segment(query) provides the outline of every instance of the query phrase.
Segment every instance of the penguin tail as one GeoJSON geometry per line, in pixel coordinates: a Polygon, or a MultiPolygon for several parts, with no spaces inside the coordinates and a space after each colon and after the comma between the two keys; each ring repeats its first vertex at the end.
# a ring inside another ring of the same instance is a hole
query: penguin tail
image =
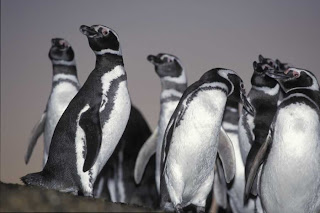
{"type": "Polygon", "coordinates": [[[43,177],[42,172],[37,172],[39,173],[32,173],[25,176],[21,177],[21,180],[25,185],[30,186],[37,186],[48,187],[47,180],[46,182],[44,175],[43,177]]]}

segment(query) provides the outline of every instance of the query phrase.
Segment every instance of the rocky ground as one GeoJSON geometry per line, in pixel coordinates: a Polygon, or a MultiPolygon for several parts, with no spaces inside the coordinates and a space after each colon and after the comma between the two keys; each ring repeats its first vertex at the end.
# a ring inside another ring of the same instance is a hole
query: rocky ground
{"type": "Polygon", "coordinates": [[[36,187],[28,187],[20,185],[14,184],[7,184],[0,182],[0,212],[6,212],[10,211],[19,212],[67,212],[65,211],[74,212],[154,212],[153,210],[137,206],[118,203],[107,202],[106,200],[75,196],[70,194],[63,193],[53,190],[48,190],[36,187]]]}

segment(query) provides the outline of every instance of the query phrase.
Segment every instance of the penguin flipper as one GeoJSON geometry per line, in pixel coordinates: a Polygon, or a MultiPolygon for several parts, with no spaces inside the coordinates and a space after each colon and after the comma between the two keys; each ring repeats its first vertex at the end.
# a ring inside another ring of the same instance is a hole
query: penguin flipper
{"type": "Polygon", "coordinates": [[[29,161],[32,154],[34,148],[37,142],[37,140],[42,133],[43,133],[45,125],[46,117],[47,117],[46,110],[42,115],[40,119],[36,125],[34,127],[31,133],[31,138],[30,136],[28,148],[25,157],[25,162],[27,165],[29,161]]]}
{"type": "Polygon", "coordinates": [[[225,131],[221,125],[218,145],[218,153],[220,157],[223,166],[226,182],[229,183],[234,178],[236,170],[236,162],[234,150],[232,142],[225,131]]]}
{"type": "Polygon", "coordinates": [[[228,208],[227,207],[227,186],[222,165],[222,163],[219,157],[218,157],[216,161],[216,169],[214,181],[214,185],[213,194],[215,198],[218,205],[224,209],[228,208]]]}
{"type": "Polygon", "coordinates": [[[138,154],[135,165],[134,172],[134,177],[136,184],[139,184],[140,183],[146,167],[148,162],[152,155],[154,155],[156,152],[157,143],[158,131],[158,127],[157,127],[152,134],[143,145],[138,154]]]}
{"type": "Polygon", "coordinates": [[[83,172],[85,172],[89,170],[94,164],[97,158],[101,146],[102,138],[102,129],[100,123],[100,116],[99,111],[100,105],[96,104],[94,106],[90,108],[82,114],[80,119],[79,122],[80,127],[82,128],[85,133],[86,146],[86,150],[85,159],[83,167],[83,172]]]}
{"type": "MultiPolygon", "coordinates": [[[[255,180],[257,176],[257,174],[261,165],[265,160],[269,151],[269,149],[273,139],[272,136],[272,130],[271,128],[265,142],[263,143],[255,157],[250,170],[248,176],[245,187],[245,201],[248,200],[250,194],[255,180]]],[[[254,185],[256,187],[258,183],[254,185]]]]}

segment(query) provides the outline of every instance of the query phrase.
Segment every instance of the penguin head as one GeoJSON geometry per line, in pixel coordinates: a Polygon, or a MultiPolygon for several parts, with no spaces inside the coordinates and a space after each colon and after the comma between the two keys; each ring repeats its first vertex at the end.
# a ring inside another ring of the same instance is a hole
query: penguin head
{"type": "MultiPolygon", "coordinates": [[[[176,56],[164,53],[159,53],[159,54],[155,56],[150,54],[147,58],[148,61],[152,63],[155,67],[156,72],[160,78],[175,78],[184,77],[185,79],[185,74],[182,66],[180,61],[176,56]]],[[[185,80],[184,84],[186,82],[186,78],[185,80]]]]}
{"type": "Polygon", "coordinates": [[[269,58],[266,58],[261,55],[259,55],[258,58],[259,58],[259,62],[254,61],[253,64],[253,68],[254,70],[253,74],[251,78],[251,84],[256,87],[261,87],[274,88],[277,84],[277,82],[273,79],[266,75],[266,70],[273,69],[277,69],[277,65],[275,61],[269,58]]]}
{"type": "Polygon", "coordinates": [[[283,63],[278,59],[277,58],[275,62],[277,65],[278,70],[283,72],[290,68],[291,67],[293,67],[288,63],[283,63]]]}
{"type": "Polygon", "coordinates": [[[228,89],[227,93],[228,99],[228,100],[236,102],[240,102],[244,105],[244,109],[249,113],[253,115],[255,110],[254,109],[254,108],[247,98],[245,89],[244,84],[242,80],[235,71],[227,69],[221,68],[217,68],[211,70],[207,72],[201,77],[199,81],[205,83],[213,82],[222,83],[226,85],[228,89]]]}
{"type": "Polygon", "coordinates": [[[269,58],[266,58],[261,55],[261,54],[257,57],[259,58],[259,63],[262,64],[266,64],[270,66],[275,68],[277,67],[277,63],[273,60],[269,58]]]}
{"type": "Polygon", "coordinates": [[[116,32],[110,28],[107,27],[102,25],[93,25],[90,27],[85,25],[81,25],[80,28],[80,32],[88,37],[89,45],[96,55],[101,55],[109,53],[119,55],[121,55],[121,50],[118,36],[116,32]]]}
{"type": "Polygon", "coordinates": [[[65,64],[74,62],[74,52],[71,46],[65,39],[59,38],[53,38],[51,41],[51,47],[49,53],[49,57],[55,65],[56,64],[65,64]]]}
{"type": "Polygon", "coordinates": [[[310,71],[304,69],[296,68],[291,67],[283,72],[274,70],[269,70],[267,73],[269,76],[277,80],[279,83],[284,92],[286,93],[295,89],[309,89],[317,91],[319,91],[319,84],[314,74],[310,71]]]}

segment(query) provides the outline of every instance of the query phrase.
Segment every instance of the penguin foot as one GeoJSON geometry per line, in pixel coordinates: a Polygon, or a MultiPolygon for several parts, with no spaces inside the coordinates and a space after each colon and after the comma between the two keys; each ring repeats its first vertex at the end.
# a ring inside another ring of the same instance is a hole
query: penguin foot
{"type": "Polygon", "coordinates": [[[175,212],[178,213],[184,213],[183,209],[181,205],[182,204],[177,204],[175,207],[175,212]]]}

